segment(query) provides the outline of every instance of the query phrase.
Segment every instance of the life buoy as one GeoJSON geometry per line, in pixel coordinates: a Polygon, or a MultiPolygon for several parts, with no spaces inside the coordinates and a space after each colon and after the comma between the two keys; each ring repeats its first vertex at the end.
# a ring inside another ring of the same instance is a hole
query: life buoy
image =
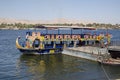
{"type": "Polygon", "coordinates": [[[101,40],[101,36],[97,36],[97,40],[100,41],[101,40]]]}
{"type": "Polygon", "coordinates": [[[86,39],[86,41],[89,37],[89,35],[84,35],[84,39],[86,39]]]}
{"type": "Polygon", "coordinates": [[[50,39],[50,35],[45,35],[45,37],[43,37],[47,40],[50,39]]]}
{"type": "Polygon", "coordinates": [[[58,40],[62,40],[63,39],[63,35],[58,35],[56,37],[58,40]]]}
{"type": "Polygon", "coordinates": [[[72,35],[72,39],[75,40],[77,40],[78,35],[77,37],[77,35],[72,35]]]}

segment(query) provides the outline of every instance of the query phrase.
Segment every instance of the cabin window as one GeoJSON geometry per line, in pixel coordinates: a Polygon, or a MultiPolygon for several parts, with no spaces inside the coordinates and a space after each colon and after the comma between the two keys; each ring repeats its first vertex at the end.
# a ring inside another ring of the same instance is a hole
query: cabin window
{"type": "Polygon", "coordinates": [[[35,39],[33,43],[33,47],[38,48],[40,44],[40,40],[39,39],[35,39]]]}

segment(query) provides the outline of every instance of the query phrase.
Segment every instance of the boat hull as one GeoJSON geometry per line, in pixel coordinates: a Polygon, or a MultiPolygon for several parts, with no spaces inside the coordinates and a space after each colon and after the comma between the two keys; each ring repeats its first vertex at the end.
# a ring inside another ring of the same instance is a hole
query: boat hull
{"type": "Polygon", "coordinates": [[[18,50],[24,54],[37,54],[41,55],[42,54],[57,54],[62,52],[62,49],[20,49],[18,50]]]}
{"type": "Polygon", "coordinates": [[[117,59],[115,58],[120,58],[120,50],[110,49],[107,51],[110,53],[111,57],[117,59]]]}

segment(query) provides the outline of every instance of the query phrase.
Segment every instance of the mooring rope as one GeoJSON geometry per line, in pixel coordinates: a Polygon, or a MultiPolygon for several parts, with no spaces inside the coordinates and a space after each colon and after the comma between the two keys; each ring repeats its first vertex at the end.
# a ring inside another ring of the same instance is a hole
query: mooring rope
{"type": "Polygon", "coordinates": [[[108,80],[110,80],[109,76],[108,75],[103,66],[101,62],[101,68],[102,68],[104,73],[108,80]]]}

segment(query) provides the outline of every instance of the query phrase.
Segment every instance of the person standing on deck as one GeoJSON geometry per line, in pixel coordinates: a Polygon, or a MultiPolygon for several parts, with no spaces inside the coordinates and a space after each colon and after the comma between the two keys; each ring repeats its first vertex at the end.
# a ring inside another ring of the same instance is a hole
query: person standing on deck
{"type": "Polygon", "coordinates": [[[100,38],[100,43],[102,48],[105,47],[104,42],[104,37],[105,37],[103,33],[101,33],[99,34],[100,38]]]}

